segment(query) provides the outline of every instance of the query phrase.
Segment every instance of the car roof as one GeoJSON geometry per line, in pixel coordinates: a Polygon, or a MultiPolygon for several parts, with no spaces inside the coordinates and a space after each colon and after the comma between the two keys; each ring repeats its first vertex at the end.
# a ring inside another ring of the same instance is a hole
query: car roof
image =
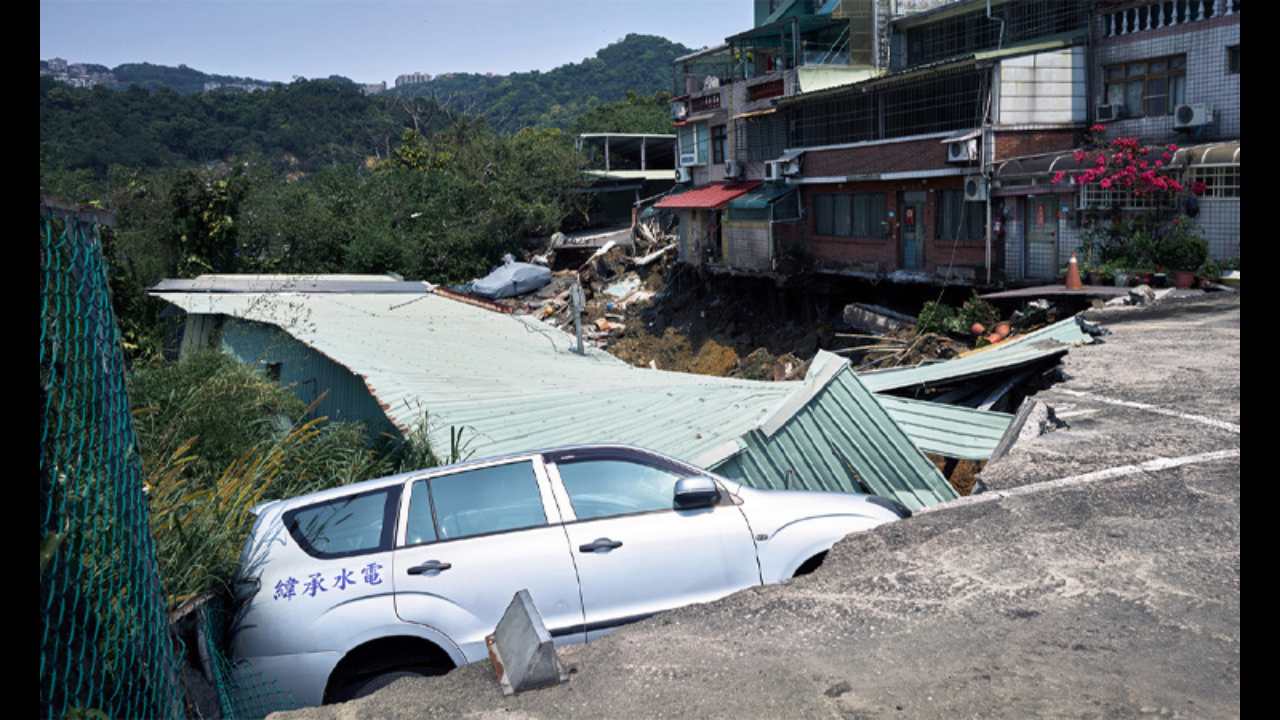
{"type": "Polygon", "coordinates": [[[468,460],[447,465],[423,468],[318,491],[289,498],[264,503],[253,508],[251,512],[256,516],[269,507],[281,503],[292,506],[316,502],[400,484],[412,478],[424,478],[450,473],[472,467],[494,464],[542,455],[553,459],[569,455],[586,456],[621,452],[645,455],[683,466],[695,467],[687,463],[652,450],[624,444],[598,443],[594,444],[568,445],[468,460]]]}

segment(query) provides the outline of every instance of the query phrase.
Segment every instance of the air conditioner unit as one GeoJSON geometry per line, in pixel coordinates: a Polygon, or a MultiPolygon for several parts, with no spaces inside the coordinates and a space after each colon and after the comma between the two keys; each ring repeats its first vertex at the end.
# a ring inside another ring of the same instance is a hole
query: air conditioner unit
{"type": "Polygon", "coordinates": [[[1121,119],[1124,115],[1124,106],[1121,104],[1098,104],[1095,110],[1095,118],[1097,122],[1102,123],[1115,121],[1121,119]]]}
{"type": "Polygon", "coordinates": [[[687,183],[692,181],[691,172],[688,168],[681,167],[676,169],[677,181],[679,183],[687,183]]]}
{"type": "Polygon", "coordinates": [[[725,163],[725,175],[727,178],[734,179],[738,178],[742,175],[743,169],[740,163],[734,160],[730,160],[725,163]]]}
{"type": "Polygon", "coordinates": [[[966,176],[964,188],[965,201],[987,201],[987,181],[984,177],[977,175],[966,176]]]}
{"type": "Polygon", "coordinates": [[[1178,129],[1188,128],[1193,129],[1202,127],[1213,122],[1212,109],[1208,104],[1201,103],[1197,104],[1185,104],[1177,106],[1175,110],[1173,128],[1178,129]]]}
{"type": "Polygon", "coordinates": [[[948,143],[948,162],[959,163],[966,163],[978,160],[978,141],[976,137],[964,140],[959,140],[948,143]]]}

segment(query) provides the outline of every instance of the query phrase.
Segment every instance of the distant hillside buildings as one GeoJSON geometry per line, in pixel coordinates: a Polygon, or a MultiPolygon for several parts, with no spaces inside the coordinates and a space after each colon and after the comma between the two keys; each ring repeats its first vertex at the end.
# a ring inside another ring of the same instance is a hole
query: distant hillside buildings
{"type": "Polygon", "coordinates": [[[398,88],[405,85],[419,84],[428,82],[433,78],[430,74],[415,72],[414,73],[406,74],[398,76],[395,81],[395,87],[398,88]]]}
{"type": "Polygon", "coordinates": [[[41,76],[51,76],[56,80],[77,87],[93,87],[97,85],[103,85],[114,86],[119,84],[114,74],[108,71],[104,72],[93,69],[88,65],[81,63],[69,64],[66,60],[59,58],[53,58],[45,62],[40,71],[41,76]]]}

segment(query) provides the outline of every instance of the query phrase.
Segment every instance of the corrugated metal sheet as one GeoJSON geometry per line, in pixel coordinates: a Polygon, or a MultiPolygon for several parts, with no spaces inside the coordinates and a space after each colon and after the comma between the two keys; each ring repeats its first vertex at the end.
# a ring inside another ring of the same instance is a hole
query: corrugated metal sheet
{"type": "Polygon", "coordinates": [[[806,385],[817,375],[831,375],[806,403],[800,404],[787,420],[770,433],[770,422],[752,430],[742,437],[742,451],[714,469],[754,487],[865,491],[896,499],[914,510],[959,496],[861,382],[845,360],[829,353],[818,353],[806,385]]]}
{"type": "Polygon", "coordinates": [[[663,209],[711,209],[720,208],[736,198],[754,190],[760,186],[760,181],[747,181],[738,183],[711,183],[679,194],[669,196],[658,202],[655,207],[663,209]]]}
{"type": "Polygon", "coordinates": [[[896,423],[922,451],[963,460],[984,460],[990,457],[1012,421],[1012,415],[940,403],[896,397],[888,394],[881,394],[876,397],[896,423]]]}
{"type": "Polygon", "coordinates": [[[412,426],[425,410],[436,447],[448,447],[449,428],[462,428],[478,457],[574,443],[619,442],[646,447],[704,466],[722,465],[746,484],[776,487],[777,468],[792,469],[798,477],[791,487],[856,490],[846,463],[874,489],[915,508],[955,496],[951,488],[864,387],[842,358],[823,353],[820,376],[804,383],[770,383],[669,372],[631,366],[592,347],[582,357],[570,350],[577,345],[572,336],[528,318],[497,314],[431,294],[414,297],[393,294],[209,293],[157,293],[190,314],[219,314],[276,325],[305,345],[351,370],[362,381],[393,423],[403,430],[412,426]],[[727,462],[740,453],[748,459],[735,467],[727,462]]]}
{"type": "Polygon", "coordinates": [[[1073,317],[969,354],[945,361],[921,363],[915,366],[863,372],[858,374],[865,385],[874,392],[883,392],[914,387],[931,387],[990,374],[1000,373],[1066,353],[1071,347],[1092,342],[1092,336],[1085,332],[1073,317]]]}

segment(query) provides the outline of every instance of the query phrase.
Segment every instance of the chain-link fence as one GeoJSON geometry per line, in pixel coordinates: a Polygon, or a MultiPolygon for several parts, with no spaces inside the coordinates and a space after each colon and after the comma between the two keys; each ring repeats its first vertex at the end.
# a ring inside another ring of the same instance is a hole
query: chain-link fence
{"type": "Polygon", "coordinates": [[[184,715],[179,646],[170,633],[147,513],[142,470],[130,414],[119,336],[109,296],[107,272],[103,262],[99,226],[112,222],[109,213],[41,198],[40,467],[40,528],[41,550],[40,609],[40,716],[45,717],[89,716],[166,718],[184,715]]]}

